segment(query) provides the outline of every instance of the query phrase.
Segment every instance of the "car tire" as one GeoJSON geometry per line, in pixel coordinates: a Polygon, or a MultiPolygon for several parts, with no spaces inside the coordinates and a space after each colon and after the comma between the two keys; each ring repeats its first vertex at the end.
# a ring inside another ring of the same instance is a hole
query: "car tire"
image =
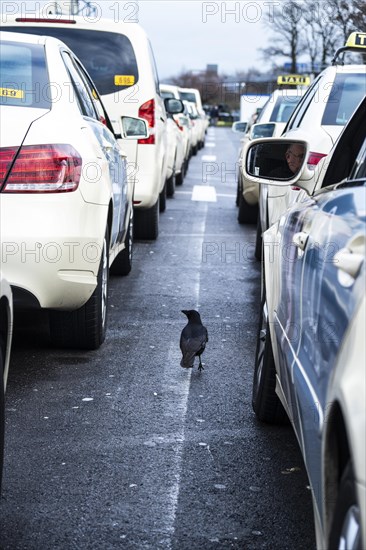
{"type": "Polygon", "coordinates": [[[252,205],[248,204],[241,193],[239,196],[239,203],[238,222],[241,224],[255,224],[257,220],[258,216],[258,205],[252,205]]]}
{"type": "Polygon", "coordinates": [[[345,548],[362,549],[361,532],[361,518],[360,509],[357,498],[355,479],[351,461],[350,460],[347,464],[342,476],[338,492],[329,539],[329,543],[328,548],[345,548]]]}
{"type": "Polygon", "coordinates": [[[257,224],[256,235],[256,239],[254,255],[257,260],[261,262],[262,256],[262,242],[263,244],[262,237],[262,230],[260,217],[258,214],[257,224]]]}
{"type": "Polygon", "coordinates": [[[288,421],[285,411],[275,391],[276,381],[276,373],[269,327],[266,312],[267,310],[265,298],[263,298],[262,303],[258,330],[252,393],[252,407],[258,419],[264,422],[274,424],[281,424],[288,421]]]}
{"type": "Polygon", "coordinates": [[[97,285],[92,295],[86,303],[80,309],[73,311],[50,311],[50,328],[51,340],[57,347],[93,350],[98,349],[105,340],[107,323],[108,301],[109,271],[109,251],[108,231],[106,234],[103,243],[101,259],[97,277],[97,285]]]}
{"type": "Polygon", "coordinates": [[[113,275],[125,276],[129,274],[132,268],[133,244],[133,237],[134,223],[133,208],[131,208],[130,220],[125,238],[125,248],[118,254],[113,263],[110,269],[110,273],[113,275]]]}
{"type": "Polygon", "coordinates": [[[238,208],[240,201],[241,190],[239,180],[238,180],[237,184],[237,188],[236,199],[235,203],[238,208]]]}
{"type": "Polygon", "coordinates": [[[0,493],[1,495],[2,475],[3,470],[4,448],[4,444],[5,422],[5,402],[4,379],[4,363],[3,352],[4,348],[0,340],[0,493]]]}
{"type": "Polygon", "coordinates": [[[165,212],[166,208],[167,189],[167,182],[165,182],[164,186],[159,196],[159,209],[160,213],[161,213],[165,212]]]}
{"type": "Polygon", "coordinates": [[[175,177],[175,182],[177,186],[179,186],[183,184],[184,178],[184,165],[183,163],[181,170],[181,172],[177,173],[175,177]]]}
{"type": "Polygon", "coordinates": [[[166,196],[170,198],[174,196],[176,184],[176,178],[175,174],[171,174],[173,175],[168,179],[166,181],[166,196]]]}
{"type": "Polygon", "coordinates": [[[135,230],[134,235],[136,239],[143,240],[156,240],[158,236],[159,230],[159,211],[160,197],[155,204],[151,208],[145,209],[135,209],[135,221],[134,228],[135,230]]]}

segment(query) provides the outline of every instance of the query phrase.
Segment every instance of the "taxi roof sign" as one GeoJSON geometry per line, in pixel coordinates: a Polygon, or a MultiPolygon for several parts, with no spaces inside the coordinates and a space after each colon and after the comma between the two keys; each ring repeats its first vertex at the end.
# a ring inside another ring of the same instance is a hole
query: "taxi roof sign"
{"type": "Polygon", "coordinates": [[[287,85],[306,86],[310,85],[310,77],[306,75],[289,74],[287,75],[282,75],[278,76],[277,80],[277,84],[280,85],[287,85]]]}
{"type": "MultiPolygon", "coordinates": [[[[366,53],[366,32],[356,32],[351,33],[348,38],[344,47],[338,49],[335,54],[332,60],[332,65],[335,65],[338,57],[341,53],[348,52],[366,53]]],[[[342,59],[341,64],[344,63],[342,59]]]]}
{"type": "Polygon", "coordinates": [[[346,42],[345,47],[360,48],[365,48],[366,50],[366,33],[362,32],[352,32],[348,38],[346,42]]]}

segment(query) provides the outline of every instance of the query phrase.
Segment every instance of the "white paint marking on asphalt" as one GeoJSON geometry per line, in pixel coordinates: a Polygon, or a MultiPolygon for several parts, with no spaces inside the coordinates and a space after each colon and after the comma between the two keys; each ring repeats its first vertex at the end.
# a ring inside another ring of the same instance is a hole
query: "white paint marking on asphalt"
{"type": "Polygon", "coordinates": [[[194,185],[191,200],[194,201],[215,202],[217,201],[216,192],[215,188],[212,186],[198,185],[194,185]]]}
{"type": "Polygon", "coordinates": [[[217,156],[215,155],[202,155],[201,160],[207,162],[215,162],[217,158],[217,156]]]}
{"type": "Polygon", "coordinates": [[[207,142],[206,140],[205,147],[207,147],[211,148],[216,147],[216,143],[214,142],[207,142]]]}
{"type": "MultiPolygon", "coordinates": [[[[167,362],[162,375],[162,382],[161,386],[162,394],[171,398],[164,401],[163,417],[169,418],[172,425],[176,426],[172,460],[174,466],[171,470],[172,474],[170,487],[167,492],[163,502],[156,503],[163,512],[160,517],[159,531],[167,534],[165,541],[167,550],[171,550],[175,529],[177,506],[179,498],[183,461],[183,455],[185,440],[185,427],[188,405],[192,369],[184,369],[180,367],[181,354],[175,341],[170,343],[167,362]],[[179,371],[174,377],[172,373],[172,368],[179,371]]],[[[208,206],[203,203],[199,206],[200,214],[193,223],[195,232],[200,235],[201,241],[199,245],[196,239],[188,249],[190,253],[190,262],[200,265],[195,274],[191,273],[190,278],[192,289],[187,288],[188,295],[191,295],[195,302],[186,305],[187,308],[194,307],[199,310],[199,304],[201,281],[202,248],[205,237],[205,231],[208,206]]],[[[182,324],[184,327],[184,318],[182,324]]]]}

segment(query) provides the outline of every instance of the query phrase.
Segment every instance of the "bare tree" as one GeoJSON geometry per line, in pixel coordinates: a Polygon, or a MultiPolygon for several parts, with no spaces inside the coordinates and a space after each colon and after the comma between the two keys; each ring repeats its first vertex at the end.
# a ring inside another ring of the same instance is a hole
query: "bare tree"
{"type": "Polygon", "coordinates": [[[301,35],[301,31],[303,10],[300,4],[294,0],[289,0],[280,7],[275,7],[273,17],[267,23],[275,35],[271,40],[272,46],[262,49],[265,59],[271,58],[272,60],[279,57],[290,59],[291,67],[291,72],[295,73],[297,69],[297,60],[303,48],[303,44],[301,35]]]}
{"type": "Polygon", "coordinates": [[[336,22],[334,22],[330,16],[329,9],[329,4],[316,0],[312,0],[306,3],[307,10],[304,13],[304,22],[302,30],[308,56],[310,60],[311,72],[315,74],[328,65],[331,57],[338,43],[342,44],[342,35],[336,22]]]}

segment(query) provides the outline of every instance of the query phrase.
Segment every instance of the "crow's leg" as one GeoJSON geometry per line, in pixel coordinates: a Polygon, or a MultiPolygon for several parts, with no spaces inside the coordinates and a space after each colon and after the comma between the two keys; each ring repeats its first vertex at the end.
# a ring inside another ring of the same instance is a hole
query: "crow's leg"
{"type": "Polygon", "coordinates": [[[201,361],[201,356],[199,356],[199,364],[198,369],[199,371],[204,370],[204,368],[201,361]]]}

